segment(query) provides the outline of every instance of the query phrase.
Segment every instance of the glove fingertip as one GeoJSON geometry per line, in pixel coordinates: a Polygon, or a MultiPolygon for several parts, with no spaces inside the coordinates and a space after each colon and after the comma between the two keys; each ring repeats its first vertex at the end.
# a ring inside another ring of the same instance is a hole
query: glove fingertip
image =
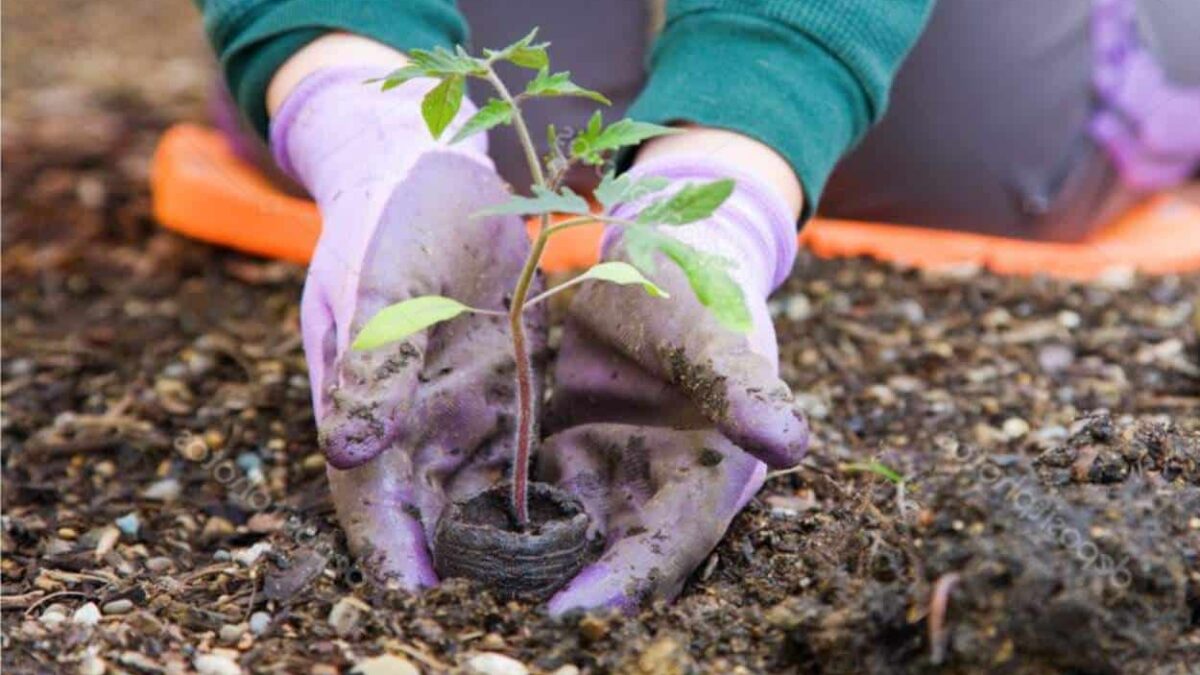
{"type": "Polygon", "coordinates": [[[335,468],[342,470],[352,469],[374,459],[386,446],[389,436],[364,420],[339,420],[335,418],[322,426],[319,436],[319,443],[329,464],[335,468]]]}
{"type": "Polygon", "coordinates": [[[803,414],[788,404],[749,399],[733,407],[729,421],[721,426],[723,431],[734,443],[775,470],[793,467],[801,461],[807,452],[810,436],[809,426],[803,414]]]}
{"type": "Polygon", "coordinates": [[[619,586],[611,568],[602,562],[587,566],[564,588],[555,594],[547,603],[547,609],[551,616],[560,617],[571,612],[580,611],[615,609],[627,614],[636,609],[637,603],[635,599],[628,596],[619,586]]]}

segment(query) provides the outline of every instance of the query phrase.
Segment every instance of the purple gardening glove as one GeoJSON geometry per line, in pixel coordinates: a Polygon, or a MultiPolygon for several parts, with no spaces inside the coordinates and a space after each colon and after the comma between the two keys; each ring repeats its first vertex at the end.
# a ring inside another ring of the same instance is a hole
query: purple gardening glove
{"type": "MultiPolygon", "coordinates": [[[[785,203],[767,186],[710,157],[660,159],[634,167],[634,176],[664,176],[676,184],[734,178],[737,186],[732,196],[707,220],[687,226],[659,229],[705,252],[725,257],[737,265],[730,271],[743,290],[754,322],[750,335],[738,335],[721,326],[695,296],[679,268],[661,259],[654,280],[672,295],[669,300],[649,297],[639,287],[587,282],[571,304],[556,368],[551,423],[557,432],[546,441],[538,459],[542,479],[559,485],[582,499],[606,551],[549,602],[553,614],[577,608],[614,607],[630,610],[647,596],[671,598],[678,593],[690,573],[718,543],[735,515],[762,486],[768,465],[783,468],[798,463],[807,447],[808,431],[804,418],[793,408],[790,390],[778,377],[777,348],[765,301],[769,293],[786,278],[796,255],[795,223],[785,203]]],[[[606,260],[626,259],[618,230],[607,236],[603,254],[606,260]]],[[[615,216],[632,220],[641,208],[633,203],[616,208],[615,216]]]]}
{"type": "MultiPolygon", "coordinates": [[[[504,318],[473,315],[460,317],[398,343],[367,351],[350,351],[349,345],[365,321],[389,304],[420,295],[444,295],[476,307],[502,311],[530,247],[521,222],[513,217],[472,218],[471,214],[509,198],[486,153],[486,136],[478,135],[451,147],[433,140],[420,116],[420,101],[434,82],[416,79],[386,93],[363,81],[387,72],[381,69],[337,68],[315,72],[295,89],[271,123],[272,149],[280,166],[307,187],[320,208],[324,224],[304,289],[301,320],[321,444],[331,465],[328,473],[337,513],[353,550],[376,576],[397,578],[406,589],[436,583],[426,543],[447,501],[481,490],[502,477],[511,455],[514,402],[511,348],[504,318]]],[[[535,356],[543,350],[544,321],[531,314],[529,330],[535,356]]],[[[475,108],[467,101],[444,137],[448,139],[475,108]]]]}

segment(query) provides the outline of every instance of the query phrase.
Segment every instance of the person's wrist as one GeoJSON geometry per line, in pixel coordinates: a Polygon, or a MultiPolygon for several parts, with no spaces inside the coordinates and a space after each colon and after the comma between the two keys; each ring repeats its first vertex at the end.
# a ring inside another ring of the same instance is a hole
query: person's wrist
{"type": "Polygon", "coordinates": [[[773,189],[783,201],[795,221],[798,217],[805,201],[801,182],[786,159],[771,147],[756,139],[734,131],[691,124],[675,125],[678,133],[652,138],[638,148],[634,165],[679,156],[698,156],[719,158],[726,164],[735,167],[773,189]]]}
{"type": "Polygon", "coordinates": [[[320,37],[297,51],[282,64],[272,77],[266,92],[266,103],[268,115],[274,117],[294,89],[312,73],[331,67],[364,66],[393,70],[407,65],[408,59],[402,52],[369,38],[347,33],[335,32],[320,37]]]}
{"type": "MultiPolygon", "coordinates": [[[[697,224],[668,228],[664,231],[703,251],[734,260],[738,267],[735,277],[761,298],[765,297],[785,280],[793,265],[796,255],[795,213],[788,201],[771,185],[725,160],[709,156],[670,154],[639,160],[629,173],[634,176],[658,176],[666,178],[676,185],[707,182],[728,178],[735,181],[734,191],[710,218],[697,224]]],[[[616,217],[633,217],[655,196],[619,207],[613,212],[616,217]]]]}
{"type": "Polygon", "coordinates": [[[390,69],[376,65],[349,65],[324,68],[310,73],[291,90],[272,118],[270,128],[271,151],[280,169],[304,185],[317,201],[338,192],[346,185],[399,180],[422,153],[440,147],[449,152],[466,155],[490,167],[486,135],[476,135],[450,147],[445,141],[478,109],[468,100],[464,100],[458,114],[439,141],[432,138],[421,116],[421,103],[426,93],[438,83],[431,78],[416,78],[385,92],[369,81],[386,75],[390,69]]]}

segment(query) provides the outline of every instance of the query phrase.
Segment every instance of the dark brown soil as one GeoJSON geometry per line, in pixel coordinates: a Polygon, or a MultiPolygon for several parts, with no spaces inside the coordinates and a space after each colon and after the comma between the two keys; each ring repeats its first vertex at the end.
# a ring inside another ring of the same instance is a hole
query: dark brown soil
{"type": "Polygon", "coordinates": [[[538,483],[531,483],[528,506],[530,519],[524,529],[520,527],[511,507],[510,486],[506,483],[479,494],[460,506],[461,521],[467,524],[484,526],[509,531],[523,531],[537,535],[544,527],[571,517],[583,511],[577,500],[565,501],[569,496],[558,490],[543,492],[551,486],[538,483]]]}
{"type": "MultiPolygon", "coordinates": [[[[968,268],[932,276],[862,261],[824,262],[803,255],[793,278],[775,300],[784,372],[816,430],[812,455],[798,471],[773,476],[674,604],[648,606],[637,615],[548,618],[537,605],[499,601],[470,583],[454,581],[421,596],[367,586],[347,556],[329,504],[298,333],[297,303],[304,270],[214,249],[162,232],[151,221],[145,169],[158,131],[181,115],[201,116],[199,84],[186,105],[160,87],[114,86],[108,70],[91,80],[62,65],[74,42],[22,71],[12,57],[37,50],[36,32],[11,37],[11,15],[31,31],[47,5],[63,6],[59,21],[91,3],[6,3],[3,165],[3,561],[3,668],[5,672],[180,672],[226,660],[254,672],[337,672],[376,654],[395,654],[428,673],[452,671],[483,651],[506,654],[541,672],[726,673],[1195,673],[1200,653],[1200,275],[1154,279],[1115,274],[1092,285],[1000,278],[968,268]],[[876,460],[905,477],[900,485],[862,466],[876,460]],[[103,610],[93,627],[87,602],[103,610]]],[[[128,16],[89,14],[87,33],[121,35],[128,16]]],[[[187,51],[179,63],[201,69],[202,57],[187,51]]],[[[147,72],[162,54],[144,49],[147,72]]],[[[174,19],[192,21],[186,2],[174,19]]]]}

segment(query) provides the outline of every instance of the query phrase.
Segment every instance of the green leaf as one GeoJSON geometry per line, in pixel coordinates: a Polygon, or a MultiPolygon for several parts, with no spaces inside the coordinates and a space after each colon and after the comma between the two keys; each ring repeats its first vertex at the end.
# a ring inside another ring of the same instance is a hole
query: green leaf
{"type": "Polygon", "coordinates": [[[669,185],[670,181],[666,178],[650,176],[633,179],[627,174],[617,177],[610,171],[604,175],[601,181],[594,191],[593,196],[608,210],[618,204],[636,200],[664,189],[669,185]]]}
{"type": "Polygon", "coordinates": [[[387,91],[401,85],[410,80],[421,77],[427,76],[425,69],[410,64],[393,71],[383,78],[368,80],[368,83],[378,82],[382,81],[382,91],[387,91]]]}
{"type": "Polygon", "coordinates": [[[485,49],[484,54],[492,62],[503,60],[508,61],[520,67],[536,70],[547,68],[549,64],[547,50],[548,42],[534,44],[533,41],[539,29],[535,27],[530,33],[520,40],[500,50],[485,49]]]}
{"type": "Polygon", "coordinates": [[[532,186],[534,197],[513,196],[506,202],[477,212],[474,217],[498,215],[530,215],[556,213],[587,215],[591,212],[588,203],[580,196],[569,188],[563,188],[558,192],[553,192],[543,186],[532,186]]]}
{"type": "Polygon", "coordinates": [[[602,119],[598,111],[589,121],[587,128],[572,141],[571,150],[572,156],[586,163],[596,165],[604,162],[603,153],[639,143],[650,138],[677,133],[679,130],[654,124],[624,119],[602,128],[602,119]]]}
{"type": "Polygon", "coordinates": [[[437,139],[454,118],[460,108],[465,89],[465,78],[460,75],[455,75],[446,78],[429,92],[423,99],[421,109],[422,115],[433,137],[437,139]]]}
{"type": "Polygon", "coordinates": [[[455,300],[440,296],[421,296],[385,307],[368,320],[359,332],[351,347],[356,350],[365,350],[374,348],[403,339],[430,326],[453,318],[472,309],[455,300]]]}
{"type": "Polygon", "coordinates": [[[513,106],[502,99],[491,99],[472,116],[453,137],[449,143],[454,144],[477,133],[483,132],[501,124],[511,124],[513,117],[513,106]]]}
{"type": "Polygon", "coordinates": [[[903,476],[891,468],[881,462],[873,461],[862,463],[845,463],[840,465],[839,469],[844,472],[860,472],[873,473],[880,476],[893,483],[898,484],[905,482],[903,476]]]}
{"type": "Polygon", "coordinates": [[[484,76],[488,73],[486,66],[478,59],[472,57],[459,47],[453,52],[442,47],[436,47],[432,50],[413,49],[406,54],[411,64],[400,70],[404,70],[410,67],[420,69],[425,76],[434,77],[444,77],[456,75],[467,76],[484,76]]]}
{"type": "Polygon", "coordinates": [[[532,46],[516,49],[507,59],[513,64],[527,69],[538,70],[548,68],[549,61],[545,46],[532,46]]]}
{"type": "Polygon", "coordinates": [[[653,297],[670,298],[669,294],[651,281],[632,265],[621,262],[606,262],[595,265],[579,277],[580,280],[589,279],[595,279],[623,285],[636,284],[642,285],[647,294],[653,297]]]}
{"type": "Polygon", "coordinates": [[[710,310],[720,324],[735,332],[746,333],[752,329],[752,320],[741,286],[730,276],[728,269],[735,264],[726,258],[702,252],[672,237],[666,236],[649,227],[631,227],[625,229],[625,241],[632,263],[641,270],[652,272],[655,268],[653,253],[660,252],[681,269],[700,303],[710,310]]]}
{"type": "Polygon", "coordinates": [[[707,218],[731,195],[735,184],[732,179],[723,179],[703,184],[688,184],[666,200],[654,203],[642,210],[637,219],[638,223],[648,225],[683,225],[707,218]]]}
{"type": "Polygon", "coordinates": [[[583,88],[570,81],[570,73],[566,71],[554,74],[550,74],[547,68],[541,68],[536,76],[527,85],[524,93],[529,96],[544,97],[575,96],[587,98],[606,105],[611,105],[611,101],[601,94],[597,92],[583,88]]]}

